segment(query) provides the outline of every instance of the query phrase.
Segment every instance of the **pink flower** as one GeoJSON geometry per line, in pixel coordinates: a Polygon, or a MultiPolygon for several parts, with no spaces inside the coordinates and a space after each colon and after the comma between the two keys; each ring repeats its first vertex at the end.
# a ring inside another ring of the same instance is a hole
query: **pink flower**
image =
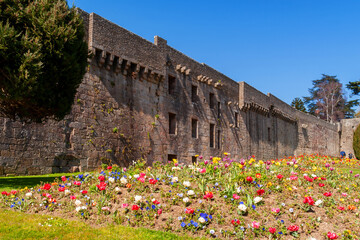
{"type": "Polygon", "coordinates": [[[145,179],[146,175],[145,173],[144,173],[140,173],[140,177],[144,177],[145,179]]]}
{"type": "Polygon", "coordinates": [[[205,173],[206,172],[206,168],[202,168],[204,169],[200,169],[199,172],[201,173],[205,173]]]}
{"type": "Polygon", "coordinates": [[[112,169],[112,166],[107,166],[107,169],[110,170],[112,169]]]}
{"type": "Polygon", "coordinates": [[[252,222],[252,227],[255,228],[259,228],[260,227],[260,223],[259,223],[255,221],[252,222]]]}
{"type": "Polygon", "coordinates": [[[158,209],[157,214],[160,215],[162,214],[162,209],[158,209]]]}
{"type": "Polygon", "coordinates": [[[79,181],[74,181],[74,183],[72,184],[79,186],[81,185],[81,182],[79,181]]]}
{"type": "Polygon", "coordinates": [[[145,178],[143,177],[139,177],[137,180],[143,183],[145,182],[145,178]]]}
{"type": "Polygon", "coordinates": [[[341,193],[343,194],[341,195],[346,197],[347,195],[347,193],[341,193]]]}
{"type": "Polygon", "coordinates": [[[296,176],[292,175],[291,177],[290,175],[290,180],[297,180],[299,178],[296,176]]]}
{"type": "Polygon", "coordinates": [[[240,199],[240,196],[236,195],[238,194],[233,194],[233,199],[236,199],[234,200],[240,199]]]}
{"type": "Polygon", "coordinates": [[[271,211],[275,213],[279,213],[280,212],[280,208],[272,208],[271,211]]]}
{"type": "Polygon", "coordinates": [[[327,237],[330,239],[336,239],[339,237],[335,234],[337,233],[334,233],[328,232],[327,237]]]}
{"type": "Polygon", "coordinates": [[[354,202],[359,202],[359,199],[354,199],[354,202]]]}
{"type": "Polygon", "coordinates": [[[125,204],[122,204],[122,208],[127,208],[129,205],[127,203],[123,203],[125,204]]]}
{"type": "Polygon", "coordinates": [[[69,197],[71,198],[69,199],[75,200],[76,198],[77,197],[73,195],[69,197]]]}
{"type": "Polygon", "coordinates": [[[206,165],[210,162],[207,160],[205,160],[204,163],[206,165]]]}
{"type": "Polygon", "coordinates": [[[103,211],[110,211],[110,208],[106,206],[101,208],[103,211]]]}
{"type": "Polygon", "coordinates": [[[299,226],[295,225],[290,225],[287,229],[292,232],[297,232],[299,230],[299,226]]]}

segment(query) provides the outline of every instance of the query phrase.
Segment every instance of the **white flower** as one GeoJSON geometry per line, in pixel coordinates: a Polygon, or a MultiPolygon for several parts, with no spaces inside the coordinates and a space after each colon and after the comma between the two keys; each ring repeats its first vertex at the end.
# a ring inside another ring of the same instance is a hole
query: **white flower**
{"type": "Polygon", "coordinates": [[[254,200],[255,204],[259,203],[258,202],[262,201],[262,197],[255,197],[254,200]]]}
{"type": "Polygon", "coordinates": [[[80,200],[76,200],[75,203],[76,206],[80,206],[82,204],[80,200]]]}
{"type": "Polygon", "coordinates": [[[308,175],[309,174],[304,173],[303,175],[304,177],[308,175]]]}
{"type": "Polygon", "coordinates": [[[80,206],[76,207],[75,211],[76,210],[78,213],[81,209],[81,208],[80,206]]]}
{"type": "Polygon", "coordinates": [[[315,202],[315,206],[318,206],[324,202],[320,199],[315,202]]]}
{"type": "Polygon", "coordinates": [[[71,183],[68,183],[65,185],[70,186],[71,186],[71,183]]]}
{"type": "Polygon", "coordinates": [[[200,223],[205,223],[206,221],[203,217],[199,217],[198,220],[200,223]]]}
{"type": "Polygon", "coordinates": [[[215,232],[212,228],[210,231],[210,235],[211,233],[213,235],[215,232]]]}
{"type": "Polygon", "coordinates": [[[248,209],[247,208],[246,205],[242,204],[241,203],[238,207],[238,209],[244,212],[248,209]]]}
{"type": "Polygon", "coordinates": [[[195,194],[196,193],[192,190],[188,190],[190,191],[187,191],[187,195],[191,196],[195,194]]]}
{"type": "Polygon", "coordinates": [[[24,195],[29,198],[32,197],[32,192],[29,192],[24,195]]]}
{"type": "Polygon", "coordinates": [[[115,189],[116,192],[120,192],[121,190],[121,188],[117,187],[115,189]]]}
{"type": "Polygon", "coordinates": [[[135,198],[135,202],[141,201],[142,197],[143,196],[136,195],[135,198]]]}
{"type": "Polygon", "coordinates": [[[178,182],[178,177],[173,177],[171,182],[178,182]]]}
{"type": "Polygon", "coordinates": [[[315,174],[310,175],[314,178],[317,177],[315,174]]]}
{"type": "Polygon", "coordinates": [[[86,206],[82,206],[81,208],[82,210],[86,210],[88,208],[86,206]]]}
{"type": "Polygon", "coordinates": [[[120,180],[120,181],[122,184],[126,184],[128,182],[126,178],[122,177],[120,180]]]}
{"type": "Polygon", "coordinates": [[[172,170],[181,170],[181,168],[179,167],[172,167],[172,170]]]}
{"type": "Polygon", "coordinates": [[[183,184],[185,187],[190,187],[191,185],[192,184],[188,181],[184,181],[183,184]]]}
{"type": "Polygon", "coordinates": [[[189,202],[189,198],[188,197],[184,197],[186,198],[183,198],[183,202],[185,203],[189,202]]]}
{"type": "Polygon", "coordinates": [[[71,193],[71,191],[67,189],[64,191],[65,195],[67,195],[71,193]]]}
{"type": "Polygon", "coordinates": [[[138,177],[139,179],[139,174],[135,174],[133,177],[137,179],[138,177]]]}
{"type": "Polygon", "coordinates": [[[114,183],[115,182],[115,178],[111,177],[108,179],[110,183],[114,183]]]}
{"type": "Polygon", "coordinates": [[[284,203],[281,203],[281,204],[283,207],[287,204],[284,203]]]}
{"type": "Polygon", "coordinates": [[[188,165],[189,169],[195,169],[195,166],[193,165],[188,165]]]}

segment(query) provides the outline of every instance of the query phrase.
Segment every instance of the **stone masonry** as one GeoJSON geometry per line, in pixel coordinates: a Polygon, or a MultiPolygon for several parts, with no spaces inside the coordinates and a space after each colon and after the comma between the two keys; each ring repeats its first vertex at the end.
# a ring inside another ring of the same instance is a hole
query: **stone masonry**
{"type": "MultiPolygon", "coordinates": [[[[0,118],[0,175],[15,174],[41,174],[45,173],[93,170],[99,167],[101,163],[109,163],[127,166],[134,160],[145,159],[149,165],[155,161],[165,162],[175,157],[181,162],[190,163],[197,160],[194,155],[219,156],[224,152],[230,152],[232,157],[239,158],[254,155],[259,159],[270,159],[293,155],[318,153],[338,156],[340,149],[341,125],[347,126],[346,120],[339,124],[332,124],[296,110],[269,93],[265,95],[244,82],[236,82],[203,63],[199,63],[169,46],[165,40],[157,36],[152,43],[93,13],[81,12],[86,29],[89,47],[93,54],[93,58],[89,60],[88,70],[78,90],[71,113],[61,122],[50,121],[44,124],[33,124],[27,125],[4,118],[0,118]]],[[[346,141],[341,141],[341,148],[351,151],[350,136],[346,141]]],[[[360,123],[356,118],[352,126],[360,123]]]]}

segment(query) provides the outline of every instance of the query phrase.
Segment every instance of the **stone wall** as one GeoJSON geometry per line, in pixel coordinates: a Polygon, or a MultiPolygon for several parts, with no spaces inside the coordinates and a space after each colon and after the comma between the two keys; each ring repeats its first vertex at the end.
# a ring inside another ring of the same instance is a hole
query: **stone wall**
{"type": "Polygon", "coordinates": [[[89,62],[88,70],[78,90],[71,113],[63,120],[59,122],[50,121],[44,124],[34,124],[26,125],[0,117],[0,175],[11,174],[34,174],[96,169],[102,163],[111,163],[126,166],[134,160],[143,158],[150,164],[156,161],[165,162],[175,156],[180,162],[192,162],[196,154],[207,156],[219,156],[225,151],[231,153],[234,158],[246,157],[252,155],[264,159],[278,158],[295,154],[314,153],[333,155],[339,155],[339,139],[338,126],[297,111],[271,94],[265,95],[244,82],[236,82],[203,63],[199,63],[169,46],[165,40],[157,36],[152,43],[93,13],[89,14],[81,12],[85,25],[89,47],[94,56],[89,62]],[[172,123],[175,128],[170,130],[170,118],[172,123]]]}
{"type": "Polygon", "coordinates": [[[341,120],[341,124],[340,141],[340,151],[342,150],[348,155],[350,152],[354,157],[353,140],[354,133],[356,129],[360,124],[360,118],[356,118],[354,119],[347,119],[341,120]]]}

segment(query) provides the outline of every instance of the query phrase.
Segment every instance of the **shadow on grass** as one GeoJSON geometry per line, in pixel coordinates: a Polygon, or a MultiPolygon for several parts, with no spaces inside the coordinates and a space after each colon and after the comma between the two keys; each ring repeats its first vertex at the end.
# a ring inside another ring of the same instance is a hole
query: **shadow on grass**
{"type": "Polygon", "coordinates": [[[17,189],[21,189],[26,187],[30,188],[35,186],[41,183],[42,182],[44,183],[49,182],[53,182],[54,180],[55,179],[60,177],[25,177],[23,178],[1,178],[0,181],[0,189],[10,189],[8,188],[17,189]]]}

